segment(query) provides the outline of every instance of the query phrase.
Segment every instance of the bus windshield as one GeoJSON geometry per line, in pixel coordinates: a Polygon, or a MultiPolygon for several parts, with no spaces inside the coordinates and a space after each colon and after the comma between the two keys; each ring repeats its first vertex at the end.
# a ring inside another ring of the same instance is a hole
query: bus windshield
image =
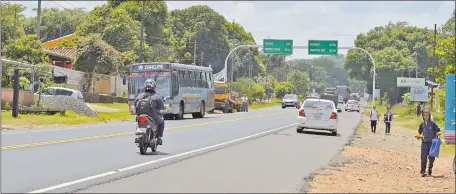
{"type": "Polygon", "coordinates": [[[143,76],[132,77],[130,78],[129,87],[129,94],[132,95],[137,96],[139,93],[144,92],[144,84],[145,80],[150,78],[154,79],[157,85],[156,89],[156,93],[163,97],[170,96],[171,92],[171,76],[147,76],[141,75],[143,76]]]}

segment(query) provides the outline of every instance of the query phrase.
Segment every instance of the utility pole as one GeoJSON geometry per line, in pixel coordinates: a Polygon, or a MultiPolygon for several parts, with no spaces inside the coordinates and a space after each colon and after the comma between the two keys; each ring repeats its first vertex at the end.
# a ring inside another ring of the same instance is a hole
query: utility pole
{"type": "Polygon", "coordinates": [[[203,66],[204,52],[202,52],[201,55],[201,60],[200,58],[201,62],[200,60],[200,66],[203,66]]]}
{"type": "Polygon", "coordinates": [[[196,63],[196,59],[197,55],[196,57],[197,53],[196,55],[197,45],[197,37],[196,37],[194,43],[194,47],[193,58],[194,58],[193,63],[196,67],[197,64],[196,63]]]}
{"type": "Polygon", "coordinates": [[[143,51],[144,37],[144,28],[145,12],[144,14],[145,10],[145,0],[142,0],[142,6],[141,17],[141,21],[140,38],[140,49],[139,62],[140,64],[143,60],[143,56],[144,50],[143,51]]]}
{"type": "Polygon", "coordinates": [[[41,0],[38,0],[37,18],[36,25],[36,36],[37,36],[39,40],[41,40],[40,35],[40,20],[41,4],[41,0]]]}
{"type": "MultiPolygon", "coordinates": [[[[436,38],[437,28],[437,24],[435,24],[434,27],[434,33],[433,50],[433,56],[434,58],[432,66],[432,73],[431,71],[432,77],[432,81],[436,82],[435,81],[434,73],[436,66],[437,68],[437,63],[438,61],[435,53],[436,49],[436,38]]],[[[434,101],[434,88],[432,84],[431,86],[431,110],[433,109],[434,101]]]]}
{"type": "Polygon", "coordinates": [[[235,60],[236,54],[234,54],[232,60],[232,66],[230,67],[232,67],[231,71],[230,75],[231,73],[230,77],[231,75],[230,84],[230,91],[232,89],[233,75],[234,70],[235,60]]]}

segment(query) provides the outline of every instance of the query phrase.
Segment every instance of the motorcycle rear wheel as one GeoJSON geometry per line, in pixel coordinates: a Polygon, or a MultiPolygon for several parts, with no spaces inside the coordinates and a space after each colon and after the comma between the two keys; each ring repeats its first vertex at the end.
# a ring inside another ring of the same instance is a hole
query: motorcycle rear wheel
{"type": "Polygon", "coordinates": [[[143,136],[141,137],[139,137],[139,145],[140,153],[141,155],[145,155],[147,151],[147,147],[148,148],[145,141],[145,137],[143,136]]]}

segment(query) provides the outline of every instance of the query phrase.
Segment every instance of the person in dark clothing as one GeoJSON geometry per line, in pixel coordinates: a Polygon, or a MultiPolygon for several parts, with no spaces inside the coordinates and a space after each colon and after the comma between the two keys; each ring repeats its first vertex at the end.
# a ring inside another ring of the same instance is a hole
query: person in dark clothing
{"type": "Polygon", "coordinates": [[[385,123],[386,129],[385,128],[385,133],[386,135],[390,135],[391,123],[393,118],[393,114],[392,114],[390,106],[389,108],[388,106],[387,111],[384,115],[384,119],[383,119],[385,123]]]}
{"type": "Polygon", "coordinates": [[[427,175],[425,173],[427,161],[429,159],[428,173],[430,177],[432,174],[432,170],[435,159],[435,157],[429,156],[430,149],[432,144],[432,140],[441,134],[440,129],[436,122],[431,119],[431,114],[429,110],[426,110],[422,112],[422,116],[423,120],[418,129],[418,134],[417,139],[421,139],[422,140],[421,147],[421,170],[420,172],[423,178],[427,175]]]}
{"type": "MultiPolygon", "coordinates": [[[[156,125],[157,123],[157,132],[158,144],[162,146],[162,140],[164,129],[164,121],[163,116],[160,111],[165,109],[164,104],[162,97],[155,92],[156,90],[156,83],[155,81],[151,79],[147,79],[144,84],[144,92],[139,94],[135,99],[134,103],[136,107],[138,102],[138,101],[149,97],[151,106],[150,111],[150,113],[146,114],[150,117],[149,118],[153,120],[156,125]]],[[[139,116],[137,111],[137,115],[136,118],[139,116]]]]}
{"type": "Polygon", "coordinates": [[[422,106],[421,108],[421,103],[418,103],[417,108],[417,109],[416,113],[417,117],[421,114],[422,106]]]}

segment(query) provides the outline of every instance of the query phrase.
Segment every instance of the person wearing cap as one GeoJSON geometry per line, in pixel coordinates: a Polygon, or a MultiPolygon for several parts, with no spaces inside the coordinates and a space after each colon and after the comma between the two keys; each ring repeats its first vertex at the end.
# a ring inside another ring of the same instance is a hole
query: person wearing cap
{"type": "Polygon", "coordinates": [[[430,110],[425,110],[422,112],[422,116],[423,120],[419,126],[418,130],[418,134],[416,136],[417,139],[421,139],[422,140],[421,147],[421,168],[420,172],[422,177],[426,176],[425,172],[427,162],[429,159],[428,174],[430,177],[432,174],[432,170],[435,159],[435,157],[429,156],[430,149],[432,144],[432,140],[437,137],[441,135],[440,129],[436,122],[432,120],[431,114],[430,110]]]}

